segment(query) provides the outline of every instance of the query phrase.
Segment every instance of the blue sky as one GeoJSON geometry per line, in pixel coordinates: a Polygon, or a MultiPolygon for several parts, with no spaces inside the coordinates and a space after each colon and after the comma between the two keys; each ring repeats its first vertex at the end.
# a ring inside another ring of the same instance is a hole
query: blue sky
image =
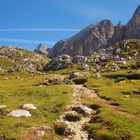
{"type": "Polygon", "coordinates": [[[117,24],[121,20],[125,25],[132,16],[136,8],[140,4],[140,0],[0,0],[0,45],[8,45],[12,46],[13,45],[19,47],[26,48],[32,50],[36,48],[38,44],[42,42],[46,44],[48,47],[52,47],[54,43],[61,39],[70,37],[76,33],[80,30],[91,24],[99,21],[105,19],[109,19],[113,21],[113,24],[117,24]]]}

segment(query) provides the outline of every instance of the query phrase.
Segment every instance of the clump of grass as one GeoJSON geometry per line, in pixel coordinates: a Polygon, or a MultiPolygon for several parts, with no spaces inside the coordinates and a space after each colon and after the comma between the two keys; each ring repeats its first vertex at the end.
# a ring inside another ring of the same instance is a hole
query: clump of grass
{"type": "Polygon", "coordinates": [[[82,120],[81,119],[81,117],[78,113],[78,115],[70,113],[68,113],[69,114],[66,114],[65,118],[67,121],[74,122],[82,120]]]}
{"type": "Polygon", "coordinates": [[[92,104],[88,106],[90,107],[89,108],[93,109],[94,110],[98,110],[102,107],[100,105],[96,104],[92,104]]]}
{"type": "Polygon", "coordinates": [[[64,133],[67,127],[67,126],[68,125],[63,122],[55,122],[54,125],[54,129],[56,134],[60,135],[64,135],[64,133]]]}

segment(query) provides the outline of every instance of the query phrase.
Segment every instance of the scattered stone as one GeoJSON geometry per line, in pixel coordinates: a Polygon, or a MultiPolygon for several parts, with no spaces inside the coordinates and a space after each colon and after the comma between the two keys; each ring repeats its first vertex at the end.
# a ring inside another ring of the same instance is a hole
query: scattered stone
{"type": "Polygon", "coordinates": [[[82,66],[77,69],[81,70],[89,71],[89,65],[85,63],[83,64],[82,65],[82,66]]]}
{"type": "Polygon", "coordinates": [[[34,110],[38,108],[32,104],[24,104],[22,107],[22,109],[30,109],[34,110]]]}
{"type": "Polygon", "coordinates": [[[36,132],[37,136],[43,136],[47,133],[45,131],[41,130],[37,130],[36,132]]]}
{"type": "Polygon", "coordinates": [[[85,75],[85,74],[79,72],[75,72],[71,74],[70,73],[70,78],[81,77],[85,75]]]}
{"type": "Polygon", "coordinates": [[[73,81],[67,78],[62,81],[66,84],[69,85],[73,84],[73,81]]]}
{"type": "Polygon", "coordinates": [[[22,110],[15,110],[11,112],[7,115],[9,116],[14,117],[31,117],[32,115],[28,112],[30,111],[22,110]]]}
{"type": "Polygon", "coordinates": [[[118,61],[115,63],[120,64],[126,64],[126,61],[118,61]]]}

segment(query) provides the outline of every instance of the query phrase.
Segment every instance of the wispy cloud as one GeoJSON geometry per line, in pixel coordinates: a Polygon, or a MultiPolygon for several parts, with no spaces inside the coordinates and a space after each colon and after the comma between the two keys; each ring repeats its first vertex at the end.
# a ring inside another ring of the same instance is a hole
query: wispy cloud
{"type": "Polygon", "coordinates": [[[0,29],[0,32],[76,32],[80,31],[80,29],[68,28],[7,28],[5,29],[0,29]]]}
{"type": "Polygon", "coordinates": [[[75,14],[88,18],[102,18],[111,17],[113,16],[112,12],[107,9],[104,8],[95,4],[93,4],[93,2],[86,0],[66,0],[68,1],[64,0],[51,0],[53,1],[58,5],[63,8],[64,8],[69,11],[75,14]]]}
{"type": "Polygon", "coordinates": [[[46,41],[32,40],[19,39],[11,38],[0,38],[0,41],[3,42],[13,42],[22,43],[33,44],[46,43],[48,45],[53,45],[57,42],[50,41],[46,41]]]}

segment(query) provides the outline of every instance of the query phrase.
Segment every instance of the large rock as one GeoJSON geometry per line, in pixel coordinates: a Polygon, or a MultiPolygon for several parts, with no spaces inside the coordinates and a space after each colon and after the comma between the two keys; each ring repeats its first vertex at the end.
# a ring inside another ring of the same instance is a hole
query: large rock
{"type": "Polygon", "coordinates": [[[9,116],[14,117],[31,117],[31,115],[28,111],[24,110],[16,110],[11,112],[7,115],[9,116]]]}
{"type": "Polygon", "coordinates": [[[38,108],[34,105],[32,104],[25,104],[21,107],[24,109],[30,109],[34,110],[38,108]]]}

